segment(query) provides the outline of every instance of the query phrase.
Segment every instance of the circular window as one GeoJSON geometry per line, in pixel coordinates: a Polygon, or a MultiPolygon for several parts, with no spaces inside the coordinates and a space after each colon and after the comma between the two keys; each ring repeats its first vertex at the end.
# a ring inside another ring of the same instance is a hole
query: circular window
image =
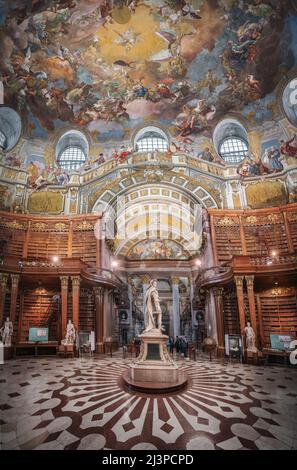
{"type": "Polygon", "coordinates": [[[223,140],[219,148],[219,152],[221,156],[227,163],[232,164],[236,164],[242,161],[246,156],[248,152],[248,148],[247,143],[242,139],[234,136],[232,137],[228,137],[223,140]]]}
{"type": "Polygon", "coordinates": [[[66,170],[75,170],[82,166],[86,161],[86,156],[83,150],[83,149],[78,146],[68,146],[61,152],[58,158],[58,162],[59,166],[66,170]]]}
{"type": "Polygon", "coordinates": [[[292,79],[286,86],[283,93],[282,100],[283,108],[286,115],[288,119],[293,125],[297,126],[297,76],[296,78],[292,79]]]}

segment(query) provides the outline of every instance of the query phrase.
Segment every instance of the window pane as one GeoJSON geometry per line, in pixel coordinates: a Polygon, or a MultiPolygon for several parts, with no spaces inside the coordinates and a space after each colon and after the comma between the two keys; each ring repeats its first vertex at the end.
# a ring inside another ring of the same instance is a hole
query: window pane
{"type": "Polygon", "coordinates": [[[244,159],[248,152],[248,147],[244,140],[237,137],[230,137],[225,139],[222,143],[220,147],[220,154],[223,159],[228,163],[232,164],[234,163],[238,163],[244,159]]]}
{"type": "Polygon", "coordinates": [[[80,167],[85,163],[86,159],[85,153],[83,151],[80,147],[76,146],[68,146],[63,150],[58,159],[58,162],[61,167],[67,170],[74,170],[80,167]]]}
{"type": "Polygon", "coordinates": [[[168,143],[165,138],[164,138],[157,133],[155,132],[147,132],[138,140],[136,144],[137,146],[137,150],[140,152],[145,152],[157,150],[164,152],[168,150],[168,143]]]}
{"type": "Polygon", "coordinates": [[[4,133],[0,130],[0,148],[4,149],[6,146],[6,137],[4,133]]]}

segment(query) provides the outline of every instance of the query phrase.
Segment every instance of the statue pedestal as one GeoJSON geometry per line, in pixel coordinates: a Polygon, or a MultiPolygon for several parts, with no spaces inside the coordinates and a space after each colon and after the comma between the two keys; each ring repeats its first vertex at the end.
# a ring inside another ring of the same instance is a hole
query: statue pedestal
{"type": "Polygon", "coordinates": [[[167,350],[167,344],[168,336],[162,334],[159,329],[154,329],[140,335],[141,341],[141,347],[140,354],[134,364],[132,364],[128,370],[124,372],[123,377],[124,382],[136,390],[154,393],[178,390],[186,385],[188,379],[186,373],[178,367],[169,354],[167,350]]]}

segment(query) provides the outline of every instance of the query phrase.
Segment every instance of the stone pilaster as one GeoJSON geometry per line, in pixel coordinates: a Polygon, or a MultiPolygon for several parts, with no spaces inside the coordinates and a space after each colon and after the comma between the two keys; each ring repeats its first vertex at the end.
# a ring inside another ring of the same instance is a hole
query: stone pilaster
{"type": "Polygon", "coordinates": [[[173,277],[171,278],[172,284],[172,295],[173,303],[172,307],[173,311],[173,333],[174,339],[175,337],[180,335],[180,305],[179,284],[179,278],[177,277],[173,277]]]}
{"type": "Polygon", "coordinates": [[[75,327],[76,331],[78,330],[79,322],[79,305],[80,285],[80,277],[78,276],[71,276],[72,286],[72,320],[75,327]]]}

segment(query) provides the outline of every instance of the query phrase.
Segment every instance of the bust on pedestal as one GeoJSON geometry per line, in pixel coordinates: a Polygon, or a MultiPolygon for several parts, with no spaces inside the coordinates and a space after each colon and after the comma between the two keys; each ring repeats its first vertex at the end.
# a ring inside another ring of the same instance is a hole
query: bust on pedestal
{"type": "Polygon", "coordinates": [[[145,329],[140,336],[141,342],[140,353],[135,363],[130,366],[130,369],[124,372],[123,377],[126,383],[136,389],[157,392],[161,392],[179,389],[187,383],[187,377],[185,373],[179,369],[169,354],[167,348],[167,344],[168,336],[163,334],[162,329],[162,314],[157,287],[157,280],[151,280],[148,288],[144,296],[144,309],[145,329]]]}

